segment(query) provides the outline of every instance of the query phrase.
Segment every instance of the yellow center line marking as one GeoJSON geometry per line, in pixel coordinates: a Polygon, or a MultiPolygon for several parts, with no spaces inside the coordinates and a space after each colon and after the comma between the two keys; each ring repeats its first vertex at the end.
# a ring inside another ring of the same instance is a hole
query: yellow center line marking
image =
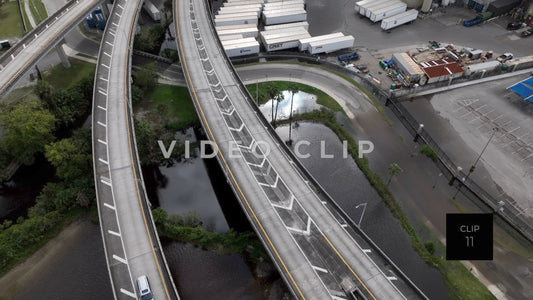
{"type": "MultiPolygon", "coordinates": [[[[128,136],[128,143],[130,151],[130,155],[137,193],[138,199],[139,204],[141,208],[141,212],[149,240],[153,256],[161,279],[167,298],[167,299],[171,299],[159,262],[156,255],[155,250],[148,226],[141,197],[140,190],[137,178],[137,173],[135,167],[135,161],[134,163],[132,144],[130,126],[130,118],[128,101],[128,97],[125,97],[125,105],[126,117],[128,136]]],[[[127,94],[129,79],[128,81],[129,67],[129,61],[130,57],[129,53],[126,57],[126,70],[124,78],[124,90],[127,94]]],[[[135,22],[131,24],[128,39],[128,52],[132,51],[130,49],[130,43],[135,22]]],[[[134,15],[137,15],[139,10],[140,5],[138,4],[134,15]]]]}
{"type": "Polygon", "coordinates": [[[376,298],[374,295],[355,272],[343,257],[326,236],[324,233],[323,236],[326,241],[329,245],[334,251],[341,259],[346,266],[348,267],[351,272],[363,286],[373,299],[376,300],[376,298]]]}
{"type": "MultiPolygon", "coordinates": [[[[206,127],[209,133],[211,140],[216,144],[217,152],[223,161],[223,163],[240,195],[244,201],[247,207],[252,214],[261,231],[267,240],[271,248],[286,272],[301,298],[306,299],[284,262],[271,240],[269,236],[259,220],[244,194],[232,172],[225,158],[220,149],[204,113],[200,103],[190,76],[188,66],[185,60],[183,60],[182,65],[187,76],[190,87],[189,91],[193,93],[193,97],[206,127]]],[[[177,21],[178,16],[178,0],[175,0],[175,15],[176,19],[175,21],[176,29],[180,51],[180,53],[184,56],[179,25],[177,21]]]]}

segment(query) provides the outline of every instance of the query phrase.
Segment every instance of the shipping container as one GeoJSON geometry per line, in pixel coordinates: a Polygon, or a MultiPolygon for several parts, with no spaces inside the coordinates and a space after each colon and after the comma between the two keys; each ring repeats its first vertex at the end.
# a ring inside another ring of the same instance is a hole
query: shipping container
{"type": "Polygon", "coordinates": [[[282,11],[301,10],[305,10],[303,4],[295,4],[291,5],[279,6],[271,7],[267,7],[266,5],[263,9],[263,12],[274,11],[278,11],[282,12],[282,11]]]}
{"type": "Polygon", "coordinates": [[[412,22],[417,19],[418,13],[417,9],[412,9],[407,11],[393,16],[382,20],[381,24],[381,28],[384,30],[388,30],[406,23],[411,22],[412,22]]]}
{"type": "Polygon", "coordinates": [[[302,35],[307,34],[306,38],[307,37],[311,37],[308,34],[307,30],[301,27],[296,27],[292,28],[287,28],[276,30],[264,31],[260,32],[261,40],[265,44],[267,39],[273,39],[278,38],[295,35],[302,35]]]}
{"type": "Polygon", "coordinates": [[[143,4],[143,8],[154,21],[159,21],[161,20],[160,13],[156,6],[150,1],[149,0],[145,0],[143,4]]]}
{"type": "Polygon", "coordinates": [[[308,51],[310,54],[329,53],[334,52],[339,50],[353,47],[355,40],[353,36],[349,35],[348,36],[338,37],[325,40],[315,41],[309,43],[308,51]]]}
{"type": "Polygon", "coordinates": [[[243,34],[237,34],[233,35],[228,35],[220,36],[219,34],[219,39],[222,43],[222,41],[235,40],[241,39],[245,38],[241,35],[243,34]]]}
{"type": "Polygon", "coordinates": [[[256,26],[257,26],[258,20],[256,16],[254,15],[243,15],[245,16],[230,18],[218,18],[220,19],[215,18],[215,26],[237,25],[242,24],[252,24],[256,26]]]}
{"type": "Polygon", "coordinates": [[[305,39],[301,39],[299,42],[299,51],[308,51],[309,45],[312,42],[324,40],[327,40],[333,38],[339,37],[343,37],[345,35],[341,32],[336,32],[338,33],[333,33],[324,35],[316,36],[309,38],[305,39]]]}
{"type": "Polygon", "coordinates": [[[359,6],[359,14],[363,16],[365,16],[367,8],[370,7],[378,5],[381,3],[388,1],[390,0],[375,0],[373,1],[367,2],[359,6]]]}
{"type": "Polygon", "coordinates": [[[227,46],[228,47],[224,46],[224,49],[228,57],[235,57],[248,55],[257,54],[259,53],[260,46],[258,42],[256,40],[255,42],[243,43],[239,44],[235,44],[227,46]]]}
{"type": "Polygon", "coordinates": [[[374,22],[377,22],[389,17],[400,14],[401,13],[406,11],[407,5],[402,2],[398,2],[400,3],[393,4],[386,8],[381,9],[373,12],[372,14],[371,12],[370,20],[374,22]]]}
{"type": "Polygon", "coordinates": [[[388,0],[369,7],[366,9],[365,16],[368,18],[370,18],[373,13],[382,9],[395,5],[399,3],[404,3],[399,0],[388,0]]]}
{"type": "Polygon", "coordinates": [[[240,6],[252,4],[258,4],[263,5],[263,1],[261,0],[251,0],[249,1],[235,1],[227,2],[223,3],[223,7],[240,6]]]}
{"type": "Polygon", "coordinates": [[[243,39],[239,39],[227,40],[221,41],[221,42],[224,47],[227,46],[231,45],[238,44],[248,43],[256,41],[256,39],[254,38],[241,38],[243,39]]]}
{"type": "Polygon", "coordinates": [[[308,30],[309,25],[307,21],[302,21],[304,22],[299,22],[289,23],[274,25],[264,26],[264,30],[267,31],[282,29],[288,28],[301,27],[305,29],[306,30],[308,30]]]}
{"type": "Polygon", "coordinates": [[[355,4],[355,12],[359,14],[360,6],[365,4],[368,3],[375,1],[373,0],[364,0],[360,1],[357,1],[355,4]]]}
{"type": "MultiPolygon", "coordinates": [[[[268,4],[277,3],[284,2],[288,0],[265,0],[265,6],[268,2],[268,4]]],[[[303,1],[305,5],[305,0],[303,0],[303,1]]]]}
{"type": "Polygon", "coordinates": [[[235,13],[239,13],[250,12],[259,14],[261,12],[261,8],[253,7],[246,7],[248,8],[242,7],[244,8],[236,7],[230,7],[230,9],[226,9],[224,10],[220,9],[217,13],[216,15],[222,15],[235,13]]]}
{"type": "Polygon", "coordinates": [[[253,24],[239,24],[237,25],[230,25],[216,26],[215,28],[217,31],[220,30],[239,29],[246,28],[257,28],[257,26],[253,24]]]}
{"type": "Polygon", "coordinates": [[[298,22],[307,20],[307,14],[305,10],[299,10],[295,11],[277,13],[263,12],[263,20],[265,25],[270,25],[286,23],[298,22]]]}
{"type": "Polygon", "coordinates": [[[245,16],[251,15],[255,15],[258,19],[260,15],[260,11],[250,11],[234,12],[236,11],[232,12],[223,13],[215,15],[215,19],[220,18],[232,18],[247,15],[245,16]]]}
{"type": "Polygon", "coordinates": [[[299,40],[310,37],[309,33],[302,33],[300,34],[292,35],[288,35],[284,37],[280,37],[276,38],[268,39],[264,42],[265,49],[269,52],[273,51],[284,50],[294,48],[298,48],[299,40]]]}
{"type": "Polygon", "coordinates": [[[220,36],[231,35],[239,34],[246,38],[250,37],[254,37],[254,38],[258,36],[258,29],[255,27],[250,27],[248,28],[235,29],[223,30],[216,30],[220,38],[220,36]]]}
{"type": "Polygon", "coordinates": [[[305,3],[305,1],[301,0],[284,0],[286,1],[276,2],[269,2],[264,4],[264,7],[272,7],[279,6],[296,4],[300,4],[304,5],[305,3]]]}

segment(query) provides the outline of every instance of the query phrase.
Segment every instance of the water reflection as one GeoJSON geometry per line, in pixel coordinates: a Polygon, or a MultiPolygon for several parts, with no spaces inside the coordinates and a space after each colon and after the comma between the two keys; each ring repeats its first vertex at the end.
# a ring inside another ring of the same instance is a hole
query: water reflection
{"type": "MultiPolygon", "coordinates": [[[[292,129],[292,137],[295,143],[300,140],[305,140],[311,143],[305,150],[311,156],[299,159],[312,175],[322,186],[345,212],[356,222],[361,221],[361,227],[365,232],[418,286],[431,299],[447,299],[447,292],[442,276],[438,270],[427,265],[412,248],[410,238],[402,227],[398,220],[391,213],[381,198],[352,159],[342,159],[342,144],[334,132],[322,124],[304,122],[300,122],[292,129]],[[335,159],[320,159],[320,141],[324,141],[326,153],[334,155],[335,159]],[[368,204],[362,217],[362,206],[357,206],[364,203],[368,204]]],[[[288,139],[288,126],[280,126],[275,130],[284,141],[288,139]]]]}
{"type": "MultiPolygon", "coordinates": [[[[284,99],[277,104],[272,100],[270,100],[259,107],[264,116],[270,121],[272,118],[272,105],[274,105],[274,114],[276,117],[276,113],[275,111],[277,106],[277,119],[288,119],[290,114],[291,96],[291,91],[282,91],[283,98],[284,99]]],[[[299,91],[294,94],[293,103],[293,114],[300,114],[310,112],[317,109],[321,109],[321,105],[317,104],[317,96],[313,94],[306,93],[306,92],[299,91]]]]}

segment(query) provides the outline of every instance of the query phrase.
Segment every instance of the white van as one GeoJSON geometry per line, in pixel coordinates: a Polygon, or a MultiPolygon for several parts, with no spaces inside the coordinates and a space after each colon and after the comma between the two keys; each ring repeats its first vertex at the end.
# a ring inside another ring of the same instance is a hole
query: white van
{"type": "Polygon", "coordinates": [[[151,291],[147,277],[143,275],[137,278],[137,284],[140,296],[141,296],[140,300],[153,300],[153,296],[151,291]]]}

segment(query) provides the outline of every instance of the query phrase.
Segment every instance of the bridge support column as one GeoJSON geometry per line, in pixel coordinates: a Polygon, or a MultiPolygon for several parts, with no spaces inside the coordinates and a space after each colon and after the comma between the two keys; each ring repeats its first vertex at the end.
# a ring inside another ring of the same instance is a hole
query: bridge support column
{"type": "Polygon", "coordinates": [[[63,47],[63,42],[62,42],[56,46],[56,51],[60,59],[63,66],[63,67],[68,68],[70,68],[71,65],[66,54],[65,53],[63,47]]]}

